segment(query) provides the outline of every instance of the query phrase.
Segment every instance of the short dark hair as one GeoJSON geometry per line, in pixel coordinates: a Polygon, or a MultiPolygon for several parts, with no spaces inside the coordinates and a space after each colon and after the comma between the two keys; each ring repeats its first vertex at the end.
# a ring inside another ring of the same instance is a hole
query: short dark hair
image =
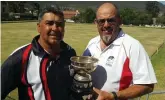
{"type": "Polygon", "coordinates": [[[63,13],[58,6],[59,5],[49,5],[48,7],[48,5],[44,7],[41,11],[38,17],[38,21],[40,22],[41,21],[43,16],[44,16],[45,13],[52,13],[56,15],[58,15],[62,18],[64,19],[64,14],[63,13]]]}

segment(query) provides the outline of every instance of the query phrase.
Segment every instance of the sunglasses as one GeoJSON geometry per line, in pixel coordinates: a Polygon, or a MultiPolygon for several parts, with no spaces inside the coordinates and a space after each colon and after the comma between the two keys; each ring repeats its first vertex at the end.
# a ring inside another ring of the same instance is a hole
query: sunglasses
{"type": "Polygon", "coordinates": [[[106,21],[110,24],[111,24],[116,22],[116,18],[110,18],[106,19],[95,19],[96,23],[97,22],[99,26],[103,26],[104,25],[106,21]]]}

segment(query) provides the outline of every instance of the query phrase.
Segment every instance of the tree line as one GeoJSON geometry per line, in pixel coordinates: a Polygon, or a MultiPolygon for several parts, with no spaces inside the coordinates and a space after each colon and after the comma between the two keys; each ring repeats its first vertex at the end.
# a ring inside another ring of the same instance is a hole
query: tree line
{"type": "Polygon", "coordinates": [[[39,14],[40,9],[40,5],[38,3],[34,2],[27,3],[27,1],[2,1],[1,4],[1,15],[2,13],[1,19],[2,21],[7,20],[24,20],[29,19],[27,20],[37,19],[37,18],[39,14]],[[25,5],[29,7],[26,8],[25,5]]]}
{"type": "MultiPolygon", "coordinates": [[[[161,24],[165,25],[165,13],[161,15],[160,13],[160,9],[158,5],[158,2],[153,1],[149,1],[145,4],[146,6],[144,11],[139,11],[136,9],[128,8],[120,9],[120,15],[122,19],[123,23],[123,24],[128,25],[132,24],[133,25],[144,25],[149,24],[147,25],[155,24],[153,20],[154,17],[156,20],[156,24],[161,24]]],[[[2,13],[1,20],[13,20],[17,19],[12,17],[18,15],[13,15],[19,13],[19,15],[23,20],[30,19],[30,20],[37,19],[39,13],[41,9],[40,5],[36,2],[18,1],[2,1],[1,4],[2,5],[8,6],[8,11],[9,9],[10,13],[9,12],[5,13],[3,13],[3,9],[2,8],[2,13]],[[29,4],[29,7],[25,9],[25,4],[29,4]],[[30,13],[28,13],[25,12],[30,11],[30,13]]],[[[96,9],[88,8],[84,9],[86,10],[80,11],[79,10],[80,14],[74,17],[71,19],[78,23],[93,23],[95,18],[96,18],[96,9]]],[[[61,10],[72,10],[75,8],[69,7],[64,7],[60,6],[61,10]]]]}
{"type": "MultiPolygon", "coordinates": [[[[121,19],[122,17],[123,24],[128,25],[132,24],[133,25],[144,25],[148,24],[146,25],[156,24],[165,25],[165,13],[161,15],[160,12],[159,14],[160,8],[158,6],[158,2],[153,1],[150,1],[146,2],[146,4],[145,11],[138,11],[137,9],[127,8],[122,9],[118,12],[120,12],[121,19]],[[153,19],[156,19],[156,23],[154,23],[153,19]]],[[[80,13],[78,16],[75,16],[71,19],[74,20],[75,22],[84,23],[93,23],[94,20],[96,16],[96,11],[90,8],[86,8],[85,11],[81,12],[80,13]]]]}

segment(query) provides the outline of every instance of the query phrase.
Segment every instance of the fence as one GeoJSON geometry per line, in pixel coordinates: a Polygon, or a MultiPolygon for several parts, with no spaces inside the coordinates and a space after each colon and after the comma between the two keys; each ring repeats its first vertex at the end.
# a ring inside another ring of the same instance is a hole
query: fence
{"type": "Polygon", "coordinates": [[[156,100],[165,100],[165,91],[154,91],[141,97],[137,98],[137,100],[155,100],[155,98],[157,98],[157,99],[156,100]],[[158,97],[157,97],[158,95],[162,97],[158,99],[158,97]],[[157,96],[154,96],[155,95],[157,96]]]}
{"type": "Polygon", "coordinates": [[[165,39],[162,44],[160,44],[153,54],[150,56],[150,58],[151,60],[153,56],[157,53],[158,53],[158,52],[160,49],[161,48],[164,46],[165,42],[165,39]]]}

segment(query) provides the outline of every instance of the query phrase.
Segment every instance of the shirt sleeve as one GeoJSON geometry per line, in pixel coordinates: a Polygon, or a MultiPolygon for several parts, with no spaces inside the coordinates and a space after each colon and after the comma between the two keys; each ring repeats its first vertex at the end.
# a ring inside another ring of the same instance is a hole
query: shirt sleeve
{"type": "Polygon", "coordinates": [[[157,83],[157,82],[154,70],[148,55],[144,48],[140,43],[140,42],[137,41],[136,43],[131,45],[130,54],[130,66],[129,64],[133,77],[133,84],[150,84],[157,83]]]}
{"type": "Polygon", "coordinates": [[[86,47],[82,55],[83,56],[92,56],[90,49],[89,49],[92,43],[90,40],[86,47]]]}
{"type": "Polygon", "coordinates": [[[20,81],[20,75],[21,67],[20,69],[21,61],[21,56],[19,54],[15,53],[13,55],[9,56],[7,60],[5,61],[4,62],[1,67],[1,99],[5,99],[6,96],[13,90],[17,87],[20,81]]]}
{"type": "Polygon", "coordinates": [[[89,49],[87,47],[86,49],[83,53],[83,56],[91,56],[91,53],[89,49]]]}

